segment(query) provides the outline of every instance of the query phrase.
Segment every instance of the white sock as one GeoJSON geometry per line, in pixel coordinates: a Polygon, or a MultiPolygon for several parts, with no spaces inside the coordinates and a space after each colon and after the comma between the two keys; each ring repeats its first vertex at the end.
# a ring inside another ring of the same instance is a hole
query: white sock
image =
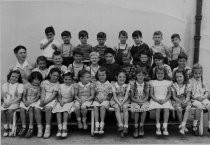
{"type": "Polygon", "coordinates": [[[50,128],[50,125],[46,125],[46,128],[50,128]]]}
{"type": "Polygon", "coordinates": [[[119,127],[123,127],[123,124],[119,124],[119,127]]]}
{"type": "Polygon", "coordinates": [[[3,125],[4,129],[8,129],[8,124],[5,124],[3,125]]]}
{"type": "Polygon", "coordinates": [[[62,124],[58,124],[58,129],[62,130],[62,124]]]}
{"type": "Polygon", "coordinates": [[[138,124],[134,124],[134,127],[137,128],[138,126],[138,124]]]}
{"type": "Polygon", "coordinates": [[[81,118],[77,118],[77,121],[80,122],[81,122],[81,118]]]}
{"type": "Polygon", "coordinates": [[[95,125],[97,127],[99,127],[99,122],[96,122],[95,125]]]}
{"type": "Polygon", "coordinates": [[[163,128],[167,129],[167,127],[168,123],[163,123],[163,128]]]}
{"type": "Polygon", "coordinates": [[[156,123],[156,128],[160,128],[160,123],[156,123]]]}
{"type": "Polygon", "coordinates": [[[26,128],[26,125],[22,125],[22,128],[26,128]]]}
{"type": "Polygon", "coordinates": [[[67,129],[67,122],[63,122],[63,129],[67,129]]]}
{"type": "Polygon", "coordinates": [[[181,125],[181,126],[185,127],[186,126],[186,122],[182,122],[181,125]]]}
{"type": "Polygon", "coordinates": [[[128,128],[128,125],[126,124],[123,126],[126,128],[128,128]]]}
{"type": "Polygon", "coordinates": [[[141,123],[140,122],[140,126],[143,126],[145,124],[141,123]]]}
{"type": "Polygon", "coordinates": [[[9,128],[12,129],[12,124],[9,124],[9,128]]]}
{"type": "Polygon", "coordinates": [[[198,120],[194,120],[193,122],[193,126],[197,126],[198,120]]]}
{"type": "Polygon", "coordinates": [[[29,125],[29,128],[32,129],[33,129],[33,125],[29,125]]]}

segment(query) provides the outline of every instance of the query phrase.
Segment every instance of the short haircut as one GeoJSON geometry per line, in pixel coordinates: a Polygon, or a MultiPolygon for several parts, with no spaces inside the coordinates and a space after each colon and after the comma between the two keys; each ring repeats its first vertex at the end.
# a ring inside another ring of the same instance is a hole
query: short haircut
{"type": "Polygon", "coordinates": [[[108,71],[106,67],[100,67],[96,73],[95,77],[97,81],[98,79],[99,81],[98,74],[99,70],[100,72],[104,72],[105,70],[106,74],[106,81],[108,78],[108,74],[109,76],[108,71]]]}
{"type": "Polygon", "coordinates": [[[90,56],[90,58],[93,56],[97,56],[99,59],[99,55],[100,56],[98,52],[94,51],[92,52],[91,52],[89,56],[90,56]]]}
{"type": "Polygon", "coordinates": [[[125,30],[121,30],[119,33],[119,34],[118,38],[119,37],[122,35],[122,36],[126,36],[128,39],[128,34],[125,30]]]}
{"type": "Polygon", "coordinates": [[[144,50],[143,50],[139,52],[139,57],[141,57],[141,55],[148,55],[146,56],[150,57],[150,55],[148,51],[144,50]]]}
{"type": "Polygon", "coordinates": [[[178,38],[180,41],[181,39],[179,34],[175,33],[176,34],[172,34],[171,39],[178,38]]]}
{"type": "Polygon", "coordinates": [[[97,38],[106,38],[106,33],[102,32],[100,32],[97,34],[97,38]]]}
{"type": "Polygon", "coordinates": [[[43,79],[43,78],[41,73],[37,71],[33,71],[35,72],[32,72],[28,79],[28,80],[31,84],[33,81],[33,80],[37,78],[41,83],[43,79]]]}
{"type": "Polygon", "coordinates": [[[13,50],[16,55],[20,49],[25,49],[23,50],[27,51],[26,47],[21,45],[17,45],[19,46],[16,46],[13,50]]]}
{"type": "Polygon", "coordinates": [[[112,48],[108,47],[104,52],[105,55],[109,53],[113,55],[114,56],[115,56],[115,52],[112,48]]]}
{"type": "Polygon", "coordinates": [[[55,36],[55,31],[53,27],[54,26],[50,26],[46,28],[45,31],[46,36],[48,33],[53,33],[55,36]]]}
{"type": "Polygon", "coordinates": [[[132,37],[138,37],[136,38],[141,37],[142,37],[142,32],[138,30],[137,30],[132,33],[132,37]]]}
{"type": "Polygon", "coordinates": [[[161,54],[163,53],[158,52],[153,55],[153,59],[164,59],[163,55],[161,54]]]}
{"type": "Polygon", "coordinates": [[[156,31],[153,33],[153,36],[158,35],[164,36],[163,35],[161,31],[156,31]]]}
{"type": "Polygon", "coordinates": [[[61,55],[61,52],[60,51],[56,51],[53,53],[53,57],[56,56],[61,55]]]}
{"type": "Polygon", "coordinates": [[[18,82],[19,83],[24,83],[22,81],[22,77],[20,71],[18,70],[12,70],[8,73],[7,78],[7,82],[11,81],[10,80],[11,75],[14,73],[18,74],[19,75],[18,82]]]}
{"type": "Polygon", "coordinates": [[[188,59],[188,57],[186,53],[180,53],[178,56],[178,60],[181,59],[189,60],[188,59]]]}
{"type": "Polygon", "coordinates": [[[84,56],[83,55],[83,53],[80,48],[77,48],[73,50],[73,56],[78,55],[84,56]]]}
{"type": "Polygon", "coordinates": [[[44,61],[47,62],[47,58],[44,56],[39,56],[40,57],[37,57],[36,63],[37,65],[40,61],[44,61]]]}
{"type": "Polygon", "coordinates": [[[85,30],[83,30],[79,32],[78,37],[80,38],[87,37],[88,39],[88,32],[85,30]]]}
{"type": "Polygon", "coordinates": [[[71,33],[68,31],[64,31],[61,33],[61,37],[66,36],[70,36],[71,38],[71,33]]]}
{"type": "Polygon", "coordinates": [[[78,80],[80,80],[80,78],[84,76],[86,73],[90,74],[90,71],[88,71],[84,69],[83,69],[79,71],[78,74],[78,80]]]}

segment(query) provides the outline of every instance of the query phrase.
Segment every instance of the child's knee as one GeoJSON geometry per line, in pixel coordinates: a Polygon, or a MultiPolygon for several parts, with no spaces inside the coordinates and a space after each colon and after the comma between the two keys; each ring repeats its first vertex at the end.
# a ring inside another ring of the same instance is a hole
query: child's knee
{"type": "Polygon", "coordinates": [[[45,110],[46,113],[52,113],[52,108],[50,107],[46,107],[45,110]]]}
{"type": "Polygon", "coordinates": [[[100,109],[100,110],[105,111],[106,109],[106,107],[105,106],[101,106],[100,109]]]}
{"type": "Polygon", "coordinates": [[[123,105],[123,110],[126,111],[128,110],[128,106],[127,105],[123,105]]]}
{"type": "Polygon", "coordinates": [[[169,109],[168,108],[164,108],[164,112],[167,113],[169,112],[169,109]]]}

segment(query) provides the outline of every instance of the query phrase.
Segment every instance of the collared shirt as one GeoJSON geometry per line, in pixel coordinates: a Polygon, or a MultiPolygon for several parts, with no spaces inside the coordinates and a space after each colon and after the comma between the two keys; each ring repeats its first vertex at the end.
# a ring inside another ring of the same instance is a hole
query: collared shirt
{"type": "Polygon", "coordinates": [[[169,57],[168,54],[169,56],[168,51],[167,45],[166,47],[163,43],[159,43],[161,44],[157,46],[158,45],[153,45],[151,48],[153,52],[154,55],[156,53],[159,52],[164,56],[162,57],[169,57]]]}
{"type": "Polygon", "coordinates": [[[200,78],[200,80],[197,80],[193,78],[192,77],[189,81],[192,89],[192,98],[196,98],[201,97],[208,91],[204,82],[202,82],[200,78]]]}

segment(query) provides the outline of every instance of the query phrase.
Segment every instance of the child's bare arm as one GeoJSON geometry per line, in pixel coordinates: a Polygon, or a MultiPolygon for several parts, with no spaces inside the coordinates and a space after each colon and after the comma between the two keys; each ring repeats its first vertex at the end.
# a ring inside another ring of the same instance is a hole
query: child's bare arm
{"type": "Polygon", "coordinates": [[[87,101],[92,101],[94,98],[95,90],[92,86],[91,89],[91,95],[88,99],[87,97],[87,101]]]}
{"type": "Polygon", "coordinates": [[[58,93],[58,91],[53,91],[53,92],[49,97],[49,98],[45,100],[45,104],[47,104],[51,102],[56,96],[58,93]]]}
{"type": "Polygon", "coordinates": [[[182,102],[178,99],[176,94],[175,91],[171,91],[173,92],[171,93],[173,98],[176,102],[180,102],[180,103],[182,102]]]}
{"type": "Polygon", "coordinates": [[[190,101],[191,93],[189,90],[186,95],[186,98],[185,103],[190,101]]]}
{"type": "Polygon", "coordinates": [[[142,103],[147,102],[149,98],[149,87],[148,87],[145,92],[143,97],[144,99],[143,98],[142,103]]]}
{"type": "Polygon", "coordinates": [[[129,97],[130,85],[127,87],[126,93],[124,99],[122,103],[123,104],[127,101],[129,97]]]}
{"type": "Polygon", "coordinates": [[[208,98],[208,91],[205,91],[204,95],[202,97],[203,100],[208,98]]]}
{"type": "Polygon", "coordinates": [[[159,99],[158,101],[154,94],[154,87],[152,85],[151,87],[150,95],[151,97],[154,101],[159,103],[159,99]]]}
{"type": "Polygon", "coordinates": [[[170,85],[167,89],[167,95],[164,101],[165,102],[167,102],[171,97],[171,87],[170,85]]]}
{"type": "Polygon", "coordinates": [[[81,100],[78,95],[80,94],[78,94],[79,92],[78,88],[74,88],[74,92],[75,100],[78,100],[76,101],[81,102],[81,100]]]}
{"type": "Polygon", "coordinates": [[[60,91],[58,93],[58,100],[61,104],[62,102],[62,95],[60,91]]]}
{"type": "Polygon", "coordinates": [[[54,39],[52,38],[50,39],[49,39],[47,43],[43,44],[40,45],[40,48],[41,50],[46,48],[54,39]]]}

